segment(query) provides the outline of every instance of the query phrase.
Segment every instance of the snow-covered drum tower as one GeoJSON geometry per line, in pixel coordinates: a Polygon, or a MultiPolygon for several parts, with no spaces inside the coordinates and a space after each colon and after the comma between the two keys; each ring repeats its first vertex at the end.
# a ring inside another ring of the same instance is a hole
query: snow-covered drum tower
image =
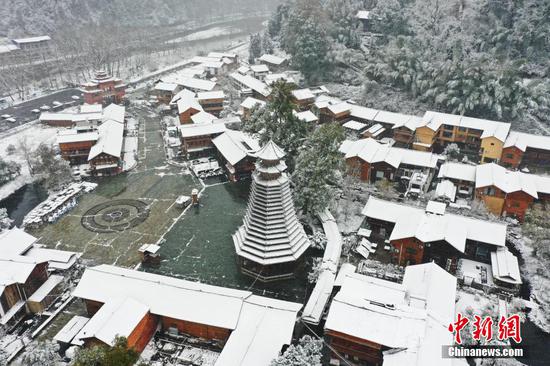
{"type": "Polygon", "coordinates": [[[287,165],[281,160],[285,155],[284,151],[270,140],[257,154],[256,169],[252,176],[253,180],[249,200],[247,212],[243,220],[243,224],[232,237],[238,257],[238,263],[242,273],[256,278],[260,281],[267,282],[291,278],[295,275],[301,257],[310,244],[302,226],[297,219],[290,188],[290,182],[286,173],[287,165]]]}

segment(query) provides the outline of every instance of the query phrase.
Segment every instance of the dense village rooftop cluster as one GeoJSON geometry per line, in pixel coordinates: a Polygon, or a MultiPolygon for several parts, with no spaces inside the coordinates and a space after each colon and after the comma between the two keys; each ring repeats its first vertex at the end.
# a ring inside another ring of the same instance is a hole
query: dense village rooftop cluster
{"type": "Polygon", "coordinates": [[[64,277],[49,272],[62,272],[70,269],[76,262],[80,254],[76,253],[46,248],[37,243],[37,239],[17,227],[0,234],[0,327],[11,327],[16,324],[28,313],[41,313],[48,307],[57,296],[51,296],[59,287],[64,277]]]}
{"type": "MultiPolygon", "coordinates": [[[[107,265],[87,268],[72,295],[85,301],[87,316],[75,316],[54,338],[65,346],[114,345],[117,336],[126,336],[129,346],[142,353],[158,331],[207,341],[215,350],[215,366],[269,365],[293,339],[297,320],[316,326],[325,335],[332,359],[342,358],[388,366],[397,365],[465,364],[464,360],[441,359],[441,346],[454,344],[448,328],[456,313],[457,284],[510,294],[517,293],[522,282],[517,258],[506,246],[508,226],[501,221],[482,220],[451,212],[448,207],[462,208],[458,198],[481,200],[495,215],[512,216],[522,221],[532,203],[550,200],[550,177],[528,173],[525,168],[540,167],[550,163],[550,138],[512,131],[509,123],[429,111],[421,117],[364,107],[332,96],[325,86],[302,88],[296,73],[286,70],[287,58],[267,54],[258,58],[252,66],[239,61],[237,54],[214,52],[188,60],[180,70],[157,80],[150,90],[162,113],[177,115],[169,129],[177,143],[165,146],[200,178],[198,164],[211,170],[213,159],[231,182],[249,178],[253,179],[243,223],[232,236],[239,271],[259,283],[294,278],[303,265],[311,243],[295,211],[284,151],[272,141],[265,143],[235,127],[270,102],[274,82],[283,81],[292,86],[293,114],[306,124],[338,123],[343,126],[347,138],[339,148],[349,174],[368,184],[384,180],[406,186],[401,200],[421,197],[437,184],[434,201],[415,206],[370,195],[361,212],[363,221],[356,235],[360,240],[352,255],[367,259],[383,246],[388,262],[405,268],[402,280],[396,281],[358,273],[358,266],[341,262],[343,239],[336,221],[328,210],[318,215],[327,240],[316,283],[305,305],[252,294],[249,290],[236,290],[107,265]],[[450,162],[444,148],[454,143],[477,164],[450,162]],[[225,80],[239,92],[239,112],[225,116],[234,93],[223,89],[225,80]]],[[[65,129],[56,136],[62,157],[75,166],[88,165],[91,175],[115,175],[127,169],[125,144],[130,133],[124,104],[126,84],[102,71],[81,87],[86,103],[75,113],[42,113],[40,122],[65,129]]],[[[47,274],[71,269],[80,254],[42,248],[36,239],[18,228],[0,235],[0,323],[4,325],[20,319],[26,312],[39,313],[52,302],[48,295],[61,284],[62,276],[47,274]]],[[[142,245],[140,254],[158,254],[161,243],[142,245]]],[[[366,21],[371,17],[368,11],[360,11],[356,17],[366,21]]]]}

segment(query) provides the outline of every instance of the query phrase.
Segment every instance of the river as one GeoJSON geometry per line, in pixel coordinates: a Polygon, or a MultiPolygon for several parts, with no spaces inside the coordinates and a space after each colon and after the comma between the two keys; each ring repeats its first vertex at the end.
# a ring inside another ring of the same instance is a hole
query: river
{"type": "Polygon", "coordinates": [[[33,184],[28,184],[22,187],[0,202],[0,208],[6,208],[8,213],[9,217],[13,219],[16,226],[20,226],[22,223],[24,218],[28,213],[48,196],[46,190],[40,185],[35,183],[33,184]]]}

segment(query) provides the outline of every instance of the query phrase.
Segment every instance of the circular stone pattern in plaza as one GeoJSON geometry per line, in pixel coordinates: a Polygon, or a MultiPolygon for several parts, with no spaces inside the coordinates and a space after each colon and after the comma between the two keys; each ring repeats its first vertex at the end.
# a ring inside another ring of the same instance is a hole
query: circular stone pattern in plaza
{"type": "Polygon", "coordinates": [[[81,223],[83,227],[91,231],[99,233],[104,233],[121,232],[134,227],[145,221],[149,214],[149,210],[147,204],[138,200],[125,199],[106,202],[95,206],[88,210],[82,218],[81,223]]]}

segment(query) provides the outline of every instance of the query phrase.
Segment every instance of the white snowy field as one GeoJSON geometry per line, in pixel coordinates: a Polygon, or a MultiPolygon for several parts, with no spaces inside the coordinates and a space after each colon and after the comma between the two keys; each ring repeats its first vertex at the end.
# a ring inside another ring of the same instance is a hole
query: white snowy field
{"type": "Polygon", "coordinates": [[[0,200],[4,199],[26,184],[31,183],[33,179],[30,173],[22,152],[18,145],[25,142],[31,150],[36,149],[41,143],[52,144],[56,143],[56,137],[59,129],[45,126],[37,123],[27,125],[23,130],[10,134],[4,137],[0,137],[0,157],[6,161],[13,161],[21,164],[21,175],[14,180],[4,185],[0,186],[0,200]],[[9,155],[6,150],[10,145],[15,146],[16,150],[14,154],[9,155]]]}

